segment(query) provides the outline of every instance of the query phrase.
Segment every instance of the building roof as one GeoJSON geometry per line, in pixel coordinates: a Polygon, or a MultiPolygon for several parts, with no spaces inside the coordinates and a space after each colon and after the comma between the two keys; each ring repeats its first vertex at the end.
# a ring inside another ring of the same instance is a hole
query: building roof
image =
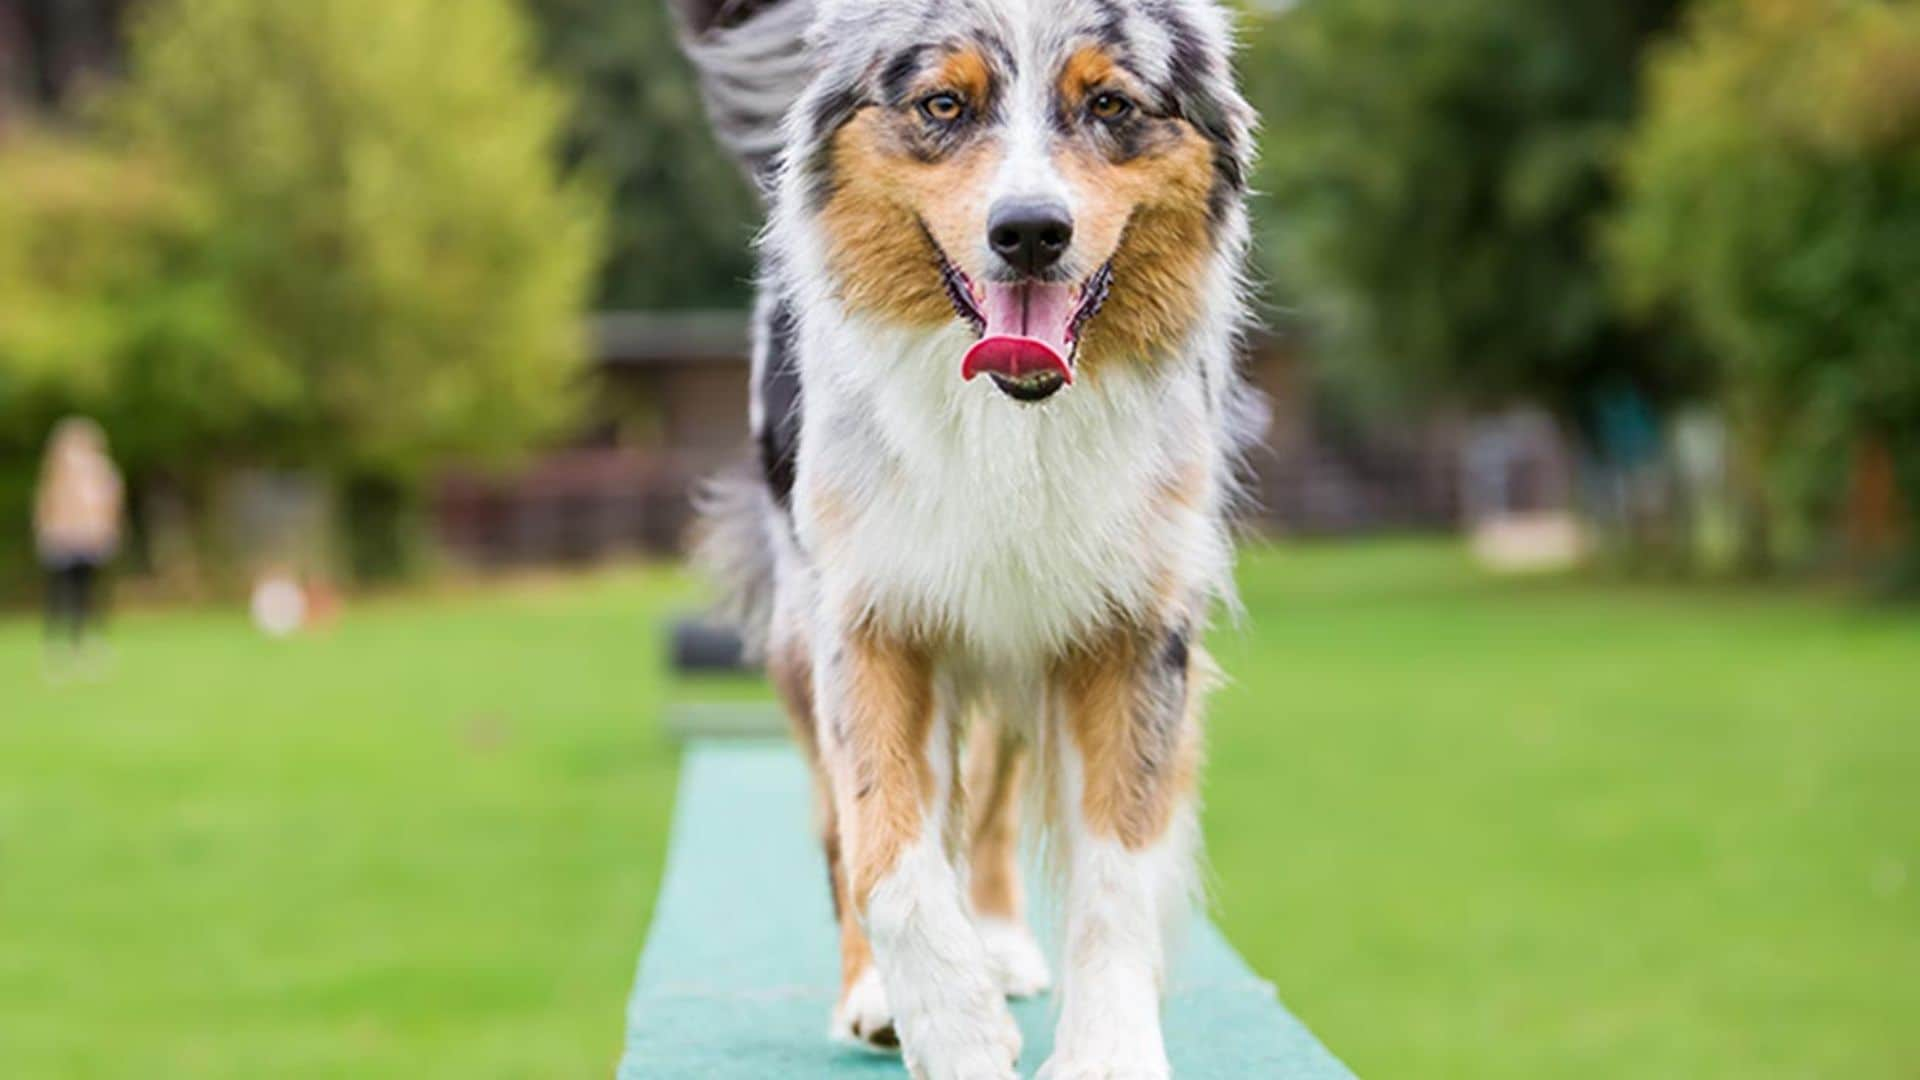
{"type": "Polygon", "coordinates": [[[713,309],[680,311],[612,311],[596,313],[590,320],[596,358],[606,365],[648,365],[699,362],[743,363],[750,351],[749,314],[739,310],[713,309]]]}

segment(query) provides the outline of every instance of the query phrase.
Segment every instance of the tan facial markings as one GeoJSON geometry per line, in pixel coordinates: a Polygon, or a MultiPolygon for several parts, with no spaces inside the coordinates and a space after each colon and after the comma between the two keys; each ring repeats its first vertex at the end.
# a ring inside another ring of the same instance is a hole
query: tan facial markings
{"type": "Polygon", "coordinates": [[[992,87],[992,70],[986,59],[977,49],[958,49],[947,53],[940,64],[920,80],[924,92],[939,89],[957,92],[976,110],[985,109],[992,87]]]}
{"type": "MultiPolygon", "coordinates": [[[[1106,304],[1084,330],[1079,363],[1091,373],[1107,362],[1125,358],[1140,359],[1178,339],[1197,318],[1204,269],[1212,248],[1208,204],[1213,182],[1212,147],[1186,120],[1141,114],[1130,117],[1124,136],[1104,136],[1091,132],[1072,138],[1055,160],[1076,198],[1075,242],[1093,252],[1112,252],[1113,282],[1106,304]]],[[[1137,100],[1142,96],[1126,72],[1103,50],[1089,46],[1076,51],[1064,65],[1056,85],[1064,116],[1081,118],[1089,98],[1106,91],[1125,92],[1137,100]]]]}
{"type": "Polygon", "coordinates": [[[1109,54],[1099,48],[1087,47],[1075,51],[1062,66],[1055,86],[1064,112],[1070,115],[1077,115],[1087,99],[1095,93],[1105,89],[1117,89],[1124,80],[1121,69],[1109,54]]]}
{"type": "MultiPolygon", "coordinates": [[[[832,159],[837,185],[822,214],[829,264],[849,308],[907,326],[932,327],[951,322],[955,316],[939,273],[938,254],[928,243],[929,233],[946,255],[971,274],[979,269],[963,263],[985,230],[987,190],[1000,154],[992,139],[966,138],[953,151],[936,156],[927,151],[941,137],[915,103],[898,110],[874,106],[863,108],[833,136],[832,159]]],[[[959,95],[973,119],[988,107],[993,71],[978,50],[953,50],[916,81],[908,101],[917,103],[933,92],[959,95]]]]}

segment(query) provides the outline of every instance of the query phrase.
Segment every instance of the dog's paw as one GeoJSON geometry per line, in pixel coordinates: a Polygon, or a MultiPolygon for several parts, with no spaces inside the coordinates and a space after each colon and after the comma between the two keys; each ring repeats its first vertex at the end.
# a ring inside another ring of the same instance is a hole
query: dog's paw
{"type": "Polygon", "coordinates": [[[1035,1080],[1169,1080],[1171,1071],[1157,1024],[1153,1019],[1129,1024],[1118,1014],[1105,1018],[1111,1022],[1093,1029],[1057,1031],[1054,1052],[1036,1075],[1035,1080]]]}
{"type": "Polygon", "coordinates": [[[1064,1059],[1057,1056],[1048,1060],[1036,1075],[1035,1080],[1170,1080],[1171,1072],[1165,1061],[1148,1064],[1136,1062],[1098,1062],[1079,1059],[1064,1059]]]}
{"type": "Polygon", "coordinates": [[[836,1041],[880,1052],[893,1053],[899,1050],[899,1041],[884,986],[876,969],[870,966],[848,990],[834,1010],[831,1021],[830,1036],[836,1041]]]}
{"type": "Polygon", "coordinates": [[[1023,922],[994,918],[981,918],[977,926],[993,976],[1003,992],[1009,997],[1024,998],[1044,993],[1051,987],[1051,975],[1046,959],[1031,931],[1023,922]]]}
{"type": "Polygon", "coordinates": [[[994,992],[989,998],[972,1002],[950,1012],[930,1013],[912,1027],[904,1051],[907,1068],[914,1080],[1017,1080],[1016,1068],[1021,1049],[1021,1034],[1003,998],[994,992]]]}

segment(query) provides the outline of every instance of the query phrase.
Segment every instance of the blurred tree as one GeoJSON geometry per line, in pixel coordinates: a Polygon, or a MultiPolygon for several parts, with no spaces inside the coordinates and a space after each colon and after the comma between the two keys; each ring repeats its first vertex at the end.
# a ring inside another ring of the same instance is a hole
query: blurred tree
{"type": "Polygon", "coordinates": [[[0,474],[0,549],[0,566],[25,569],[25,508],[43,435],[64,413],[81,412],[100,418],[114,435],[116,454],[136,476],[218,457],[242,444],[244,425],[256,401],[287,391],[284,375],[267,365],[229,363],[237,317],[210,257],[213,220],[207,209],[153,164],[70,137],[18,132],[0,150],[0,474]]]}
{"type": "MultiPolygon", "coordinates": [[[[1645,311],[1679,311],[1714,350],[1755,507],[1753,563],[1767,562],[1768,497],[1808,454],[1831,461],[1850,443],[1871,442],[1890,451],[1908,512],[1906,577],[1920,581],[1920,265],[1920,5],[1863,0],[1755,0],[1704,8],[1683,40],[1655,64],[1651,108],[1627,156],[1628,196],[1611,236],[1624,292],[1645,311]]],[[[1829,471],[1822,487],[1840,487],[1829,471]]]]}
{"type": "MultiPolygon", "coordinates": [[[[145,7],[135,25],[129,77],[111,102],[116,130],[137,155],[163,169],[214,216],[210,262],[219,267],[238,324],[208,353],[235,384],[255,391],[233,408],[257,458],[323,467],[339,478],[363,574],[390,570],[400,507],[425,468],[445,456],[509,454],[570,418],[583,351],[581,314],[596,253],[598,217],[584,190],[557,178],[554,152],[567,108],[563,96],[536,75],[519,9],[507,0],[331,0],[322,4],[262,4],[249,0],[168,0],[145,7]]],[[[185,373],[171,370],[151,377],[179,381],[185,373]]]]}
{"type": "Polygon", "coordinates": [[[1298,305],[1319,331],[1330,370],[1376,393],[1446,397],[1482,405],[1528,400],[1548,406],[1598,450],[1607,416],[1659,411],[1695,387],[1693,367],[1662,336],[1621,320],[1613,312],[1593,228],[1615,196],[1608,154],[1636,108],[1639,62],[1649,42],[1675,17],[1684,0],[1453,0],[1308,0],[1259,24],[1243,66],[1267,133],[1259,185],[1271,193],[1262,213],[1264,248],[1281,303],[1298,305]]]}
{"type": "Polygon", "coordinates": [[[567,159],[603,179],[613,195],[608,247],[600,288],[600,304],[612,308],[744,307],[749,301],[754,267],[750,244],[760,217],[754,196],[738,169],[716,146],[691,72],[677,45],[665,0],[527,0],[540,28],[547,66],[577,89],[567,137],[567,159]]]}

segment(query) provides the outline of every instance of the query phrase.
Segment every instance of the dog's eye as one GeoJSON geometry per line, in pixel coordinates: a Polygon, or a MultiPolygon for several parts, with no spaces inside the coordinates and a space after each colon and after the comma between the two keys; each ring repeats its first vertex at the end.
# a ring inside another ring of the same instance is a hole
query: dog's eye
{"type": "Polygon", "coordinates": [[[1106,91],[1095,95],[1088,104],[1089,113],[1096,119],[1106,122],[1118,121],[1130,114],[1134,107],[1133,103],[1124,95],[1114,91],[1106,91]]]}
{"type": "Polygon", "coordinates": [[[951,124],[959,120],[965,113],[965,104],[958,95],[950,92],[940,92],[924,98],[919,104],[920,111],[928,120],[940,124],[951,124]]]}

